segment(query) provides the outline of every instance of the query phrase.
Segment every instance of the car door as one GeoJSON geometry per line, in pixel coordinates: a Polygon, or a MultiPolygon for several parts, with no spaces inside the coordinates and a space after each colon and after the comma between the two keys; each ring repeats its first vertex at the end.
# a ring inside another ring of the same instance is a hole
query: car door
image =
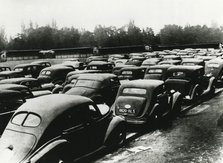
{"type": "Polygon", "coordinates": [[[88,146],[89,138],[88,129],[86,125],[86,117],[87,111],[85,107],[81,106],[81,107],[73,109],[63,115],[63,122],[61,122],[63,126],[62,137],[69,141],[71,143],[72,149],[72,153],[74,156],[76,158],[86,153],[88,153],[88,146]]]}
{"type": "Polygon", "coordinates": [[[89,115],[87,125],[88,123],[89,140],[89,144],[88,148],[92,151],[93,151],[102,146],[103,144],[104,138],[109,124],[112,119],[112,113],[109,111],[103,115],[100,111],[96,105],[89,104],[87,107],[88,109],[89,115]]]}

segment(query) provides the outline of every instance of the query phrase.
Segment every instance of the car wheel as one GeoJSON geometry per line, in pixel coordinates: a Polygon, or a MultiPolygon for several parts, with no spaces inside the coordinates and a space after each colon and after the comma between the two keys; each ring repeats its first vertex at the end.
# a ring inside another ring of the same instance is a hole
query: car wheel
{"type": "Polygon", "coordinates": [[[126,140],[126,131],[123,125],[121,125],[115,129],[117,130],[113,132],[113,133],[110,137],[110,139],[107,144],[106,144],[108,148],[112,150],[122,146],[125,144],[126,140]]]}

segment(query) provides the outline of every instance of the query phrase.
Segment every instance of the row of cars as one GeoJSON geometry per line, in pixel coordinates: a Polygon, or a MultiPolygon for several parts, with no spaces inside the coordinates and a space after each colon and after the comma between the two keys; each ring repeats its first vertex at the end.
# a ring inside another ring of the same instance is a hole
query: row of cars
{"type": "MultiPolygon", "coordinates": [[[[137,66],[129,66],[127,72],[120,71],[117,75],[111,73],[115,64],[97,60],[88,64],[86,70],[65,71],[61,71],[61,74],[56,76],[65,76],[61,82],[54,83],[52,87],[49,88],[50,83],[54,80],[50,80],[58,68],[63,68],[66,70],[68,66],[64,66],[58,65],[45,68],[41,71],[37,79],[31,79],[37,82],[48,83],[47,91],[53,90],[51,94],[33,98],[18,99],[18,106],[21,105],[17,110],[11,111],[9,122],[3,132],[0,142],[0,155],[4,162],[71,162],[72,159],[79,158],[87,153],[106,147],[113,148],[118,147],[124,143],[126,138],[126,124],[144,124],[151,125],[150,121],[160,119],[164,117],[174,117],[178,115],[181,110],[182,102],[186,101],[191,98],[195,101],[200,95],[214,92],[215,84],[217,80],[214,76],[214,72],[205,73],[203,66],[170,66],[164,71],[160,68],[154,69],[150,66],[145,69],[137,66]],[[139,67],[144,74],[142,78],[135,78],[133,71],[137,71],[139,67]],[[187,97],[189,92],[195,93],[191,97],[187,97]],[[144,72],[150,72],[148,77],[144,72]]],[[[22,78],[1,80],[0,87],[6,87],[9,81],[14,82],[22,78]]],[[[19,85],[31,88],[32,83],[24,85],[19,85]]],[[[219,68],[215,63],[211,67],[219,68]]],[[[6,91],[13,91],[11,88],[6,91]]],[[[46,91],[45,87],[41,90],[46,91]]],[[[166,65],[158,65],[163,67],[166,65]]],[[[11,92],[14,98],[14,94],[11,92]]]]}

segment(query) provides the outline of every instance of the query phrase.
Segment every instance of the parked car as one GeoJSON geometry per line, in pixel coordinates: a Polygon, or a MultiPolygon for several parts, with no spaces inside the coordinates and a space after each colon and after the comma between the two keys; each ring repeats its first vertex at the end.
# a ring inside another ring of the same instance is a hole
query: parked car
{"type": "Polygon", "coordinates": [[[125,65],[125,63],[130,59],[118,59],[114,61],[115,67],[125,65]]]}
{"type": "Polygon", "coordinates": [[[118,92],[116,99],[112,107],[116,115],[123,117],[128,124],[144,124],[148,123],[149,124],[151,120],[160,119],[168,116],[169,117],[176,116],[181,110],[181,104],[182,98],[180,92],[166,92],[164,85],[164,81],[158,80],[132,80],[134,81],[129,81],[121,85],[118,92]]]}
{"type": "Polygon", "coordinates": [[[84,63],[79,61],[65,60],[67,61],[62,62],[62,65],[66,66],[70,67],[69,66],[76,70],[82,70],[86,67],[84,63]]]}
{"type": "Polygon", "coordinates": [[[118,76],[120,74],[120,70],[125,67],[134,67],[134,65],[118,65],[120,66],[115,66],[113,69],[112,73],[118,76]]]}
{"type": "Polygon", "coordinates": [[[141,67],[148,67],[156,65],[161,61],[161,58],[151,58],[144,60],[141,65],[141,67]]]}
{"type": "Polygon", "coordinates": [[[144,78],[145,70],[147,68],[142,67],[138,67],[136,66],[134,67],[125,67],[121,69],[119,74],[118,76],[119,80],[131,80],[142,79],[144,78]]]}
{"type": "Polygon", "coordinates": [[[52,64],[48,61],[39,60],[37,61],[31,62],[31,64],[35,64],[33,65],[38,64],[44,67],[45,68],[46,67],[50,67],[51,65],[52,64]]]}
{"type": "Polygon", "coordinates": [[[53,65],[55,66],[48,67],[43,69],[40,73],[38,77],[38,79],[42,84],[45,83],[61,84],[65,81],[66,77],[66,75],[70,72],[74,70],[73,68],[64,66],[62,65],[53,65]]]}
{"type": "Polygon", "coordinates": [[[168,72],[168,77],[165,83],[166,88],[170,91],[171,90],[179,91],[181,93],[185,100],[191,101],[195,101],[199,99],[201,96],[214,93],[215,89],[215,78],[213,77],[208,77],[204,76],[204,67],[202,66],[186,66],[181,65],[177,66],[174,66],[169,68],[167,74],[168,72]]]}
{"type": "Polygon", "coordinates": [[[38,77],[40,72],[40,71],[45,67],[39,64],[18,64],[20,65],[16,65],[13,70],[16,71],[20,72],[23,76],[27,77],[31,77],[36,78],[38,77]]]}
{"type": "Polygon", "coordinates": [[[80,95],[91,98],[95,103],[105,103],[110,106],[113,104],[119,88],[120,84],[119,80],[116,75],[104,73],[105,74],[80,74],[73,78],[70,82],[70,83],[65,86],[63,90],[63,93],[74,95],[80,95]]]}
{"type": "Polygon", "coordinates": [[[187,58],[189,59],[183,59],[181,63],[181,65],[186,65],[195,66],[196,65],[205,66],[205,64],[204,60],[195,58],[189,58],[191,59],[187,58]]]}
{"type": "Polygon", "coordinates": [[[87,65],[86,70],[98,70],[98,72],[103,73],[111,73],[113,69],[114,65],[115,64],[107,62],[101,61],[93,61],[91,62],[87,65]]]}
{"type": "Polygon", "coordinates": [[[11,68],[7,66],[1,65],[0,66],[0,72],[5,71],[11,71],[11,68]]]}
{"type": "Polygon", "coordinates": [[[86,97],[60,94],[52,95],[39,97],[28,101],[18,108],[5,129],[0,140],[0,155],[3,162],[18,163],[23,162],[36,163],[42,162],[46,163],[59,162],[70,162],[72,160],[94,151],[103,147],[115,147],[123,144],[125,140],[125,124],[122,118],[113,115],[110,109],[104,105],[97,106],[93,101],[86,97]]]}
{"type": "Polygon", "coordinates": [[[205,75],[209,77],[213,76],[214,78],[215,76],[216,82],[216,86],[218,87],[222,87],[223,85],[223,59],[217,58],[206,62],[205,69],[205,75]]]}
{"type": "Polygon", "coordinates": [[[17,108],[23,104],[26,100],[25,99],[22,95],[21,92],[13,90],[0,90],[0,134],[2,134],[11,117],[17,108]]]}
{"type": "Polygon", "coordinates": [[[127,65],[138,66],[142,66],[141,65],[143,61],[144,60],[136,60],[130,59],[124,64],[127,65]]]}
{"type": "Polygon", "coordinates": [[[102,61],[107,62],[108,58],[101,56],[90,56],[92,57],[88,57],[85,62],[87,63],[85,64],[88,64],[93,61],[102,61]]]}
{"type": "Polygon", "coordinates": [[[39,81],[35,78],[28,78],[22,77],[20,78],[14,78],[8,79],[4,79],[0,81],[0,84],[16,84],[23,85],[27,86],[30,90],[48,90],[53,91],[51,90],[55,87],[54,86],[53,84],[47,84],[41,85],[39,81]]]}
{"type": "Polygon", "coordinates": [[[24,77],[24,75],[17,71],[3,71],[1,72],[0,73],[0,80],[12,78],[24,77]]]}
{"type": "Polygon", "coordinates": [[[166,61],[162,61],[157,64],[159,65],[180,65],[181,64],[181,60],[164,60],[166,61]]]}
{"type": "Polygon", "coordinates": [[[146,69],[144,76],[144,79],[152,79],[161,80],[165,81],[167,78],[167,72],[168,68],[169,68],[174,65],[154,65],[156,66],[152,66],[146,69]]]}

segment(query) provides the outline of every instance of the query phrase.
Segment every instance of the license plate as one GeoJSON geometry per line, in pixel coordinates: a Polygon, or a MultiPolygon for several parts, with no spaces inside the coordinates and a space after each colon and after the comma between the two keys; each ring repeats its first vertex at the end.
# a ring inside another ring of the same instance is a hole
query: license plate
{"type": "Polygon", "coordinates": [[[121,113],[124,113],[135,114],[135,110],[133,109],[119,109],[120,114],[121,113]]]}

